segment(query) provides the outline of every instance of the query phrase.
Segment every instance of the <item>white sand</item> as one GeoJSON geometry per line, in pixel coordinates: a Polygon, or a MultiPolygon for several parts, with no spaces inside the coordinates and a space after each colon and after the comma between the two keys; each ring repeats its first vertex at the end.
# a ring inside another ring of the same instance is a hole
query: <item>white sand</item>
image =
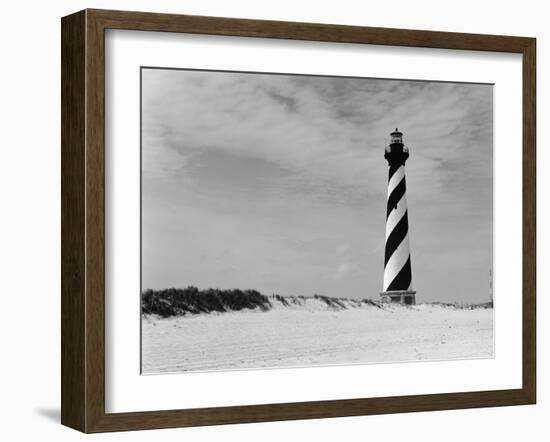
{"type": "Polygon", "coordinates": [[[337,311],[300,307],[279,307],[266,312],[248,310],[221,314],[205,314],[164,319],[151,316],[142,317],[143,373],[223,370],[234,369],[323,365],[474,358],[493,357],[493,309],[464,310],[430,305],[421,305],[412,307],[393,306],[382,309],[370,306],[337,311]]]}

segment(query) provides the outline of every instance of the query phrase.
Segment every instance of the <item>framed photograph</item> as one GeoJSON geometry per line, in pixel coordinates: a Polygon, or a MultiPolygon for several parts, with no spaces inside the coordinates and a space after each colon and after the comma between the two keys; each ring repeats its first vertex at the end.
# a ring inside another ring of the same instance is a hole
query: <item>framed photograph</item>
{"type": "Polygon", "coordinates": [[[535,38],[98,10],[87,10],[62,18],[62,423],[83,433],[531,404],[536,401],[535,288],[536,277],[535,38]]]}

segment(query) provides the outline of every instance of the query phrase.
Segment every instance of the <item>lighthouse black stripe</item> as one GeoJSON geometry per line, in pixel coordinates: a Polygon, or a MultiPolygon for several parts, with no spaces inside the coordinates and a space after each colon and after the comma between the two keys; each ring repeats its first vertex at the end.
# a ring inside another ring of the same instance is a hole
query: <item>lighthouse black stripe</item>
{"type": "Polygon", "coordinates": [[[403,216],[392,231],[388,238],[386,242],[385,253],[385,267],[392,255],[406,236],[408,232],[408,217],[406,211],[403,216]]]}
{"type": "Polygon", "coordinates": [[[398,203],[404,195],[406,190],[406,186],[405,177],[399,182],[399,183],[393,190],[388,198],[387,205],[387,218],[394,208],[396,208],[398,203]]]}
{"type": "Polygon", "coordinates": [[[409,255],[409,257],[405,264],[400,271],[396,276],[388,287],[386,291],[395,291],[406,290],[410,287],[411,281],[411,260],[409,255]]]}
{"type": "Polygon", "coordinates": [[[394,174],[400,169],[401,165],[391,165],[389,169],[389,175],[388,182],[389,182],[394,174]]]}

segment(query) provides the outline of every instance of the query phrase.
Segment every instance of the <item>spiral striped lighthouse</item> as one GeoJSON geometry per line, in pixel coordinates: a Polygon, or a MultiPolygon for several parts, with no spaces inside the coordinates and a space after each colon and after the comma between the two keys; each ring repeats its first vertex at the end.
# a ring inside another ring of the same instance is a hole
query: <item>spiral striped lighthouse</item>
{"type": "Polygon", "coordinates": [[[403,133],[397,129],[391,133],[391,140],[389,145],[385,147],[385,152],[384,156],[388,163],[389,169],[386,221],[385,253],[383,290],[380,295],[383,302],[395,302],[403,304],[415,304],[415,296],[416,292],[412,290],[412,278],[411,261],[408,230],[408,218],[406,196],[405,163],[409,156],[409,150],[403,143],[403,133]]]}

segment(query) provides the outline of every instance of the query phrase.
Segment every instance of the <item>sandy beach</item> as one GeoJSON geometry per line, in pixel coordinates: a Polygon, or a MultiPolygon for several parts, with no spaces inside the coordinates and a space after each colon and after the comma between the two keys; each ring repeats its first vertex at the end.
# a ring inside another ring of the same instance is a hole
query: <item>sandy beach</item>
{"type": "Polygon", "coordinates": [[[176,372],[265,368],[435,360],[483,358],[493,357],[493,310],[480,308],[471,310],[437,305],[420,305],[409,307],[393,305],[380,308],[370,305],[336,311],[330,310],[320,303],[312,303],[293,308],[280,306],[268,311],[250,310],[233,312],[203,314],[164,318],[146,314],[142,319],[142,372],[146,374],[176,372]]]}

